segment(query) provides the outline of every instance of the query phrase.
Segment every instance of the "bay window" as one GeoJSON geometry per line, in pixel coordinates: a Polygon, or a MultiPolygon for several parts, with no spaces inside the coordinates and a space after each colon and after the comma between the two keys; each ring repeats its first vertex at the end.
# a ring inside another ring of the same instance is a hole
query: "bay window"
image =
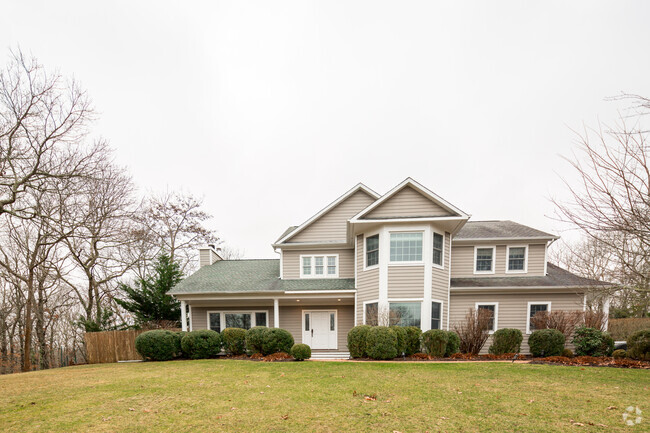
{"type": "Polygon", "coordinates": [[[389,322],[390,326],[415,326],[419,328],[421,325],[421,302],[389,302],[389,322]]]}

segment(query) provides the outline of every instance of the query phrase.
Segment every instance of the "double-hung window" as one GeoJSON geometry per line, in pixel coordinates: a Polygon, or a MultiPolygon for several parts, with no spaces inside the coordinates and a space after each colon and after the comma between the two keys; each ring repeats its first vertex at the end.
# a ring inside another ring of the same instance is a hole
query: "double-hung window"
{"type": "Polygon", "coordinates": [[[268,315],[266,311],[208,311],[208,321],[209,329],[219,332],[226,328],[236,328],[249,329],[254,326],[268,326],[268,315]]]}
{"type": "Polygon", "coordinates": [[[475,252],[475,273],[494,273],[494,269],[495,247],[476,247],[475,252]]]}
{"type": "Polygon", "coordinates": [[[489,322],[487,326],[487,330],[491,333],[497,330],[498,316],[498,303],[476,303],[477,315],[481,311],[485,311],[489,312],[489,322]]]}
{"type": "Polygon", "coordinates": [[[301,256],[300,277],[303,278],[338,278],[338,255],[320,255],[306,256],[301,256]]]}
{"type": "Polygon", "coordinates": [[[442,303],[440,302],[433,301],[431,311],[431,329],[442,329],[441,324],[442,326],[442,303]]]}
{"type": "Polygon", "coordinates": [[[508,254],[507,272],[515,273],[520,272],[526,272],[526,252],[527,248],[524,246],[519,247],[508,247],[507,250],[508,254]]]}
{"type": "Polygon", "coordinates": [[[443,265],[443,254],[444,236],[438,233],[433,232],[433,264],[442,267],[443,265]]]}
{"type": "Polygon", "coordinates": [[[390,262],[422,262],[422,256],[423,232],[414,232],[412,233],[390,233],[390,262]]]}
{"type": "Polygon", "coordinates": [[[550,311],[551,302],[528,302],[528,314],[527,333],[531,333],[535,328],[534,324],[532,320],[535,315],[541,312],[546,312],[550,311]]]}
{"type": "Polygon", "coordinates": [[[421,323],[421,302],[389,302],[389,324],[392,326],[413,326],[420,327],[421,323]]]}
{"type": "Polygon", "coordinates": [[[379,234],[370,236],[365,239],[366,268],[367,267],[378,265],[379,261],[379,234]]]}

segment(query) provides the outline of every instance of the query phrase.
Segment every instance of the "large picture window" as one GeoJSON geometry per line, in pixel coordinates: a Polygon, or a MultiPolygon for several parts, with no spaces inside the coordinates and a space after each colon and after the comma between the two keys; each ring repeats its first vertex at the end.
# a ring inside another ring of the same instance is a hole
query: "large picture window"
{"type": "Polygon", "coordinates": [[[421,327],[421,302],[391,302],[389,305],[389,321],[391,326],[412,326],[421,327]]]}
{"type": "Polygon", "coordinates": [[[370,267],[373,266],[378,265],[379,261],[379,234],[371,236],[366,238],[366,267],[370,267]]]}
{"type": "Polygon", "coordinates": [[[390,262],[422,262],[422,253],[423,233],[419,232],[414,233],[390,233],[390,262]]]}
{"type": "Polygon", "coordinates": [[[208,323],[209,329],[219,332],[226,328],[236,328],[249,329],[254,326],[268,326],[268,313],[265,311],[208,311],[208,323]]]}
{"type": "Polygon", "coordinates": [[[300,278],[338,278],[338,255],[314,255],[312,256],[301,256],[300,278]]]}

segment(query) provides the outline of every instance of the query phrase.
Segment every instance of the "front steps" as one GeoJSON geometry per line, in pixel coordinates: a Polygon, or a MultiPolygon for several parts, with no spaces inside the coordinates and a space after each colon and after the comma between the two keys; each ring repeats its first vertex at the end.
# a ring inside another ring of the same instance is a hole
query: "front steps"
{"type": "Polygon", "coordinates": [[[350,352],[318,352],[312,351],[311,359],[319,360],[328,359],[350,359],[350,352]]]}

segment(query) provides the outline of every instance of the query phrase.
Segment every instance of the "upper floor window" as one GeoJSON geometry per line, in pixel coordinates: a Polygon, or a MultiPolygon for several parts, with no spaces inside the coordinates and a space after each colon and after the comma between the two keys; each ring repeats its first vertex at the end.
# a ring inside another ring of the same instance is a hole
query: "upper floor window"
{"type": "Polygon", "coordinates": [[[527,248],[524,246],[519,247],[507,247],[508,252],[507,257],[508,257],[507,270],[509,272],[526,272],[526,252],[527,248]]]}
{"type": "Polygon", "coordinates": [[[379,261],[379,234],[371,236],[366,238],[366,246],[365,250],[366,258],[366,267],[370,267],[373,266],[378,265],[379,261]]]}
{"type": "Polygon", "coordinates": [[[301,256],[301,278],[334,278],[338,277],[338,255],[315,255],[313,256],[301,256]]]}
{"type": "Polygon", "coordinates": [[[495,247],[476,247],[475,252],[475,273],[494,273],[494,265],[495,247]]]}
{"type": "Polygon", "coordinates": [[[443,267],[443,254],[444,236],[438,233],[433,232],[433,264],[443,267]]]}
{"type": "Polygon", "coordinates": [[[390,262],[422,262],[422,254],[423,232],[416,232],[414,233],[390,233],[390,262]]]}

